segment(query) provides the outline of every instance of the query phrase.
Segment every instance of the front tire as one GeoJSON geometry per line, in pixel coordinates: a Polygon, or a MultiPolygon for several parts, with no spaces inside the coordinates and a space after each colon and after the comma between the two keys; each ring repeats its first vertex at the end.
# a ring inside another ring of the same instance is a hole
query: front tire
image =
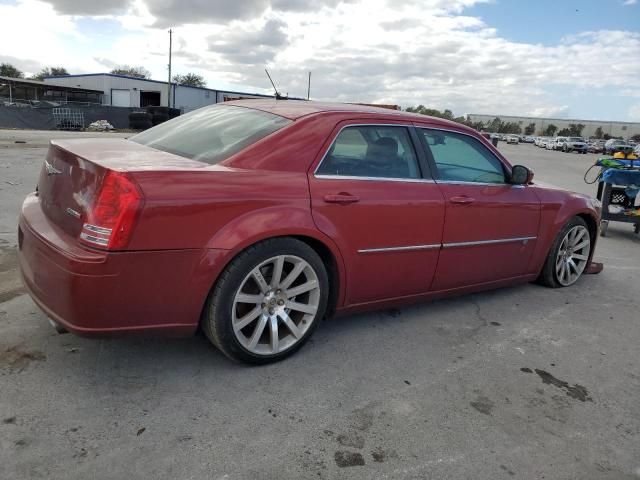
{"type": "Polygon", "coordinates": [[[292,354],[305,344],[324,315],[328,299],[328,277],[326,269],[320,257],[310,246],[296,239],[283,237],[260,242],[239,254],[224,270],[209,297],[202,319],[202,329],[211,342],[228,357],[234,360],[248,363],[261,364],[279,361],[292,354]]]}
{"type": "Polygon", "coordinates": [[[589,230],[585,221],[579,217],[574,217],[566,223],[557,236],[551,248],[539,278],[539,283],[552,288],[557,288],[570,286],[577,282],[585,270],[591,254],[591,240],[589,230]]]}

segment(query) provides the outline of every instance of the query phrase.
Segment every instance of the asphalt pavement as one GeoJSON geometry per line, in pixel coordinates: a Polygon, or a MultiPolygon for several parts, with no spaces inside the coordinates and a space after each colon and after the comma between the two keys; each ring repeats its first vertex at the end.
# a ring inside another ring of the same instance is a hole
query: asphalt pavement
{"type": "MultiPolygon", "coordinates": [[[[16,220],[22,200],[35,186],[51,132],[0,131],[0,479],[343,479],[640,479],[640,239],[628,224],[611,224],[608,237],[598,241],[596,258],[606,264],[603,273],[583,277],[575,287],[554,290],[531,284],[408,307],[326,320],[303,350],[284,362],[257,368],[234,364],[208,344],[203,336],[181,339],[138,338],[94,340],[56,334],[20,284],[16,268],[16,220]]],[[[534,168],[537,179],[584,193],[595,194],[595,187],[583,183],[583,174],[597,156],[544,151],[532,145],[499,145],[510,161],[534,168]]]]}

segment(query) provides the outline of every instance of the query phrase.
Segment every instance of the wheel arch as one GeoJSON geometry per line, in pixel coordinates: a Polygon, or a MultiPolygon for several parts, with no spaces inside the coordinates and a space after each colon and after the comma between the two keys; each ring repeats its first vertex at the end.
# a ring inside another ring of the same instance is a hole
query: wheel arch
{"type": "Polygon", "coordinates": [[[327,270],[329,278],[329,299],[325,316],[330,316],[334,314],[337,308],[345,299],[345,281],[346,277],[343,258],[337,246],[327,237],[316,230],[295,229],[288,232],[266,232],[262,235],[250,239],[238,245],[234,249],[228,250],[222,263],[215,268],[215,273],[210,280],[210,286],[201,303],[200,323],[206,310],[207,302],[211,294],[215,288],[223,272],[234,259],[248,249],[264,241],[281,238],[292,238],[304,243],[313,249],[320,257],[327,270]]]}

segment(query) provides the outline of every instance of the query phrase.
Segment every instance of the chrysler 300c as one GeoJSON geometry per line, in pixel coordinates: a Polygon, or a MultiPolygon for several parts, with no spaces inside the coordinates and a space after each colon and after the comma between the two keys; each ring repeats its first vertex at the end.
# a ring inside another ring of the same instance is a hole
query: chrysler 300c
{"type": "Polygon", "coordinates": [[[446,120],[371,107],[284,100],[246,100],[203,108],[155,127],[127,139],[80,139],[52,141],[35,192],[25,199],[19,222],[19,257],[23,280],[32,297],[58,327],[83,336],[154,332],[185,336],[200,328],[220,350],[233,359],[257,363],[281,359],[302,346],[325,315],[396,305],[535,280],[550,287],[572,286],[591,267],[600,213],[597,202],[586,196],[536,184],[528,167],[512,165],[475,130],[446,120]]]}

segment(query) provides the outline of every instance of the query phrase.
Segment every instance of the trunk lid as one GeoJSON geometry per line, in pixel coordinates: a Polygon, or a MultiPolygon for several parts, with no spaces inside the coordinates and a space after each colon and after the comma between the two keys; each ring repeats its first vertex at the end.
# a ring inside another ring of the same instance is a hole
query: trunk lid
{"type": "Polygon", "coordinates": [[[38,181],[38,193],[44,213],[53,223],[72,236],[79,237],[84,222],[92,206],[104,178],[109,171],[125,172],[187,170],[207,168],[206,164],[181,157],[122,139],[75,139],[71,140],[52,140],[38,181]]]}

